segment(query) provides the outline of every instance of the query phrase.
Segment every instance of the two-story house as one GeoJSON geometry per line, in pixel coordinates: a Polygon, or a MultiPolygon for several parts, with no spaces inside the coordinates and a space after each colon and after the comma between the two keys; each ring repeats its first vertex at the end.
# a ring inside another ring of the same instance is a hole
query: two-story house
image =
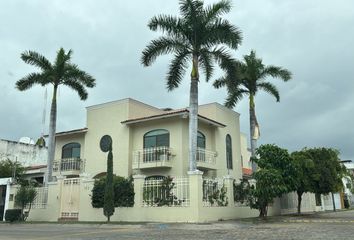
{"type": "MultiPolygon", "coordinates": [[[[110,135],[113,141],[112,147],[114,159],[113,168],[116,175],[127,177],[133,174],[140,174],[151,177],[158,176],[185,176],[188,171],[188,119],[189,113],[187,108],[174,110],[170,109],[160,109],[143,103],[129,98],[87,107],[87,124],[85,128],[64,132],[56,133],[56,149],[55,160],[53,168],[54,176],[62,176],[66,178],[85,176],[89,178],[104,175],[106,171],[106,154],[100,150],[99,143],[102,136],[110,135]]],[[[241,141],[246,144],[245,135],[241,138],[239,122],[239,114],[217,103],[213,103],[199,106],[197,152],[197,168],[203,172],[204,176],[215,177],[229,175],[236,179],[242,178],[242,168],[250,168],[247,162],[249,158],[246,145],[244,151],[246,156],[241,156],[241,141]]]]}

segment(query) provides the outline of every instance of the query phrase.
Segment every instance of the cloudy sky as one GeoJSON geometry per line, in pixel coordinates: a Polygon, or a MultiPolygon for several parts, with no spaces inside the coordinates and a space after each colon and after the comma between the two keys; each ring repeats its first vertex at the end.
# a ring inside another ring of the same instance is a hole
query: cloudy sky
{"type": "MultiPolygon", "coordinates": [[[[21,61],[20,54],[26,50],[34,50],[53,60],[58,48],[73,49],[74,53],[72,61],[95,77],[97,81],[97,87],[89,90],[89,99],[84,102],[80,101],[76,93],[65,87],[60,88],[58,104],[58,131],[85,127],[85,106],[130,97],[158,107],[180,108],[188,105],[189,80],[187,74],[182,85],[174,92],[167,92],[164,81],[169,57],[160,57],[152,67],[144,68],[140,63],[141,52],[149,41],[160,34],[149,31],[146,24],[152,16],[162,13],[178,15],[178,0],[125,1],[121,0],[74,0],[33,0],[29,1],[17,0],[2,0],[0,4],[0,117],[0,139],[18,140],[22,135],[38,139],[42,128],[41,122],[44,102],[44,87],[37,86],[25,92],[20,92],[15,89],[15,82],[25,75],[36,70],[21,61]]],[[[352,123],[354,116],[354,0],[234,0],[232,12],[225,16],[243,32],[243,43],[233,54],[235,58],[240,58],[254,49],[266,64],[272,64],[285,67],[292,71],[293,79],[286,83],[271,79],[279,88],[281,95],[281,103],[276,103],[272,97],[261,93],[256,97],[256,107],[262,135],[259,143],[275,143],[292,151],[304,147],[325,146],[340,149],[342,159],[354,159],[354,132],[352,123]]],[[[199,103],[219,102],[224,103],[226,90],[217,90],[203,80],[200,86],[199,103]]],[[[241,131],[249,133],[247,98],[234,109],[241,114],[241,131]]],[[[219,77],[221,72],[215,72],[214,77],[219,77]]],[[[46,112],[49,113],[49,99],[46,112]]],[[[51,88],[47,93],[51,96],[51,88]]]]}

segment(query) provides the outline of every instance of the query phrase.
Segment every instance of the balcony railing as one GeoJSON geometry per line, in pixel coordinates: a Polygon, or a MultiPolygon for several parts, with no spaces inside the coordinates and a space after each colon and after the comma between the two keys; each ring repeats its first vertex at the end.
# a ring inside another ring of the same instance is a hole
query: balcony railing
{"type": "Polygon", "coordinates": [[[80,173],[84,171],[85,163],[86,162],[82,159],[78,158],[65,158],[67,159],[62,159],[54,161],[53,164],[53,172],[80,172],[80,173]]]}
{"type": "Polygon", "coordinates": [[[133,168],[136,169],[144,168],[159,167],[171,167],[170,161],[172,157],[171,150],[169,147],[163,147],[165,146],[161,147],[146,148],[142,150],[138,150],[133,152],[133,168]]]}
{"type": "Polygon", "coordinates": [[[198,148],[197,151],[196,162],[197,160],[197,166],[203,168],[209,168],[214,169],[216,164],[216,159],[217,153],[214,151],[207,150],[202,148],[198,148]]]}

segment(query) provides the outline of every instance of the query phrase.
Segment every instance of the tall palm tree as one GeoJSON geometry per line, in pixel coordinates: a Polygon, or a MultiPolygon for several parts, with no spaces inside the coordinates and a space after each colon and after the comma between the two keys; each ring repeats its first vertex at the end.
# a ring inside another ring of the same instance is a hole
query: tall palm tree
{"type": "Polygon", "coordinates": [[[80,70],[77,65],[71,63],[72,49],[67,52],[62,48],[60,48],[55,59],[54,63],[52,63],[42,55],[33,51],[27,51],[21,54],[21,59],[26,63],[38,67],[41,72],[34,72],[29,74],[16,82],[16,88],[21,91],[29,89],[35,85],[41,85],[43,86],[51,84],[53,87],[53,93],[51,105],[49,129],[48,149],[47,170],[47,182],[52,181],[52,165],[54,160],[55,150],[55,137],[57,113],[57,90],[60,85],[65,85],[77,92],[81,100],[86,100],[88,95],[85,87],[91,88],[95,86],[95,79],[90,75],[84,71],[80,70]]]}
{"type": "Polygon", "coordinates": [[[166,54],[173,54],[174,56],[169,66],[167,77],[167,89],[170,91],[178,87],[190,63],[192,64],[190,88],[189,119],[189,171],[196,171],[196,166],[197,133],[198,125],[197,117],[198,111],[198,95],[199,67],[203,70],[207,81],[212,77],[215,62],[223,69],[228,69],[229,65],[232,60],[227,47],[236,50],[242,39],[240,31],[226,20],[220,17],[231,10],[231,2],[227,0],[222,0],[214,4],[204,7],[204,2],[201,0],[179,0],[181,17],[176,17],[168,15],[159,15],[152,18],[147,26],[153,31],[161,30],[165,35],[151,41],[143,51],[141,61],[144,66],[149,66],[155,61],[158,56],[166,54]]]}
{"type": "MultiPolygon", "coordinates": [[[[262,90],[275,97],[277,102],[281,101],[278,89],[272,83],[265,81],[268,77],[278,78],[286,82],[291,79],[291,72],[284,68],[271,65],[265,66],[260,58],[257,58],[254,50],[249,55],[245,55],[243,63],[239,61],[234,63],[234,69],[233,74],[228,73],[223,77],[214,82],[214,87],[219,88],[225,86],[227,87],[228,95],[225,104],[228,108],[233,108],[243,97],[248,96],[249,100],[250,134],[251,142],[251,154],[253,158],[255,155],[255,150],[257,146],[257,140],[260,136],[259,125],[256,117],[255,106],[255,97],[258,91],[262,90]]],[[[252,170],[256,171],[256,165],[252,163],[252,170]]]]}

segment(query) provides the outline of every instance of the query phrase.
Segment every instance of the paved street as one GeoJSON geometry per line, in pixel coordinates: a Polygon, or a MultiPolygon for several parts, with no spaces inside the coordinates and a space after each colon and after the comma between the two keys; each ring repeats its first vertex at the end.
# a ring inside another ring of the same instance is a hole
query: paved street
{"type": "Polygon", "coordinates": [[[297,217],[291,216],[271,218],[266,221],[251,220],[251,219],[236,221],[227,221],[204,224],[160,224],[156,223],[138,224],[30,224],[0,224],[0,239],[12,240],[13,239],[41,239],[62,240],[66,239],[75,240],[86,239],[90,240],[99,239],[120,239],[118,240],[132,239],[136,240],[143,239],[218,239],[226,240],[231,239],[323,239],[354,239],[354,211],[341,211],[343,212],[314,214],[297,217]]]}

